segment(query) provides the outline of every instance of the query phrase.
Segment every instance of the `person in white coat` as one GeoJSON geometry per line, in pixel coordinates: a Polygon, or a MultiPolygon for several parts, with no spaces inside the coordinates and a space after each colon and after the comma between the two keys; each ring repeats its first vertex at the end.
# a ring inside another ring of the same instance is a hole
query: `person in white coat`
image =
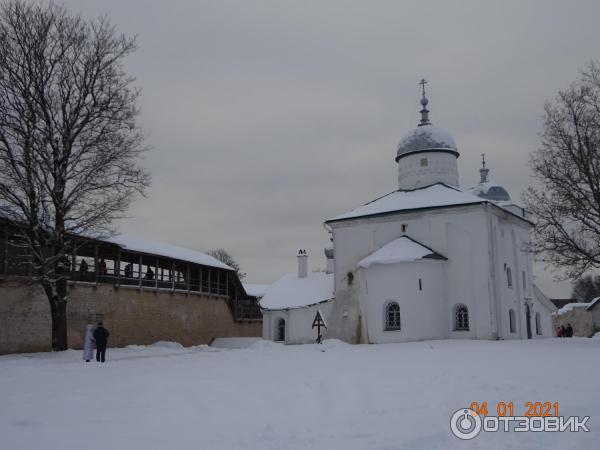
{"type": "Polygon", "coordinates": [[[93,357],[94,343],[93,334],[94,328],[92,324],[88,324],[86,327],[83,350],[83,359],[88,363],[93,357]]]}

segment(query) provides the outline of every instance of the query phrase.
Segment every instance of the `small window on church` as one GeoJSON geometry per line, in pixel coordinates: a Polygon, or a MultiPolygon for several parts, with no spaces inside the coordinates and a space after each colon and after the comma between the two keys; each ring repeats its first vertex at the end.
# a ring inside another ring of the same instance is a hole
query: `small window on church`
{"type": "Polygon", "coordinates": [[[407,224],[401,224],[401,232],[404,232],[402,233],[406,232],[407,228],[407,224]]]}
{"type": "Polygon", "coordinates": [[[454,315],[455,323],[454,327],[455,331],[469,331],[469,320],[468,311],[467,307],[463,304],[459,304],[455,306],[454,315]]]}
{"type": "Polygon", "coordinates": [[[506,270],[507,284],[509,288],[511,288],[513,287],[512,276],[511,268],[509,267],[508,266],[506,270]]]}
{"type": "Polygon", "coordinates": [[[522,279],[523,289],[526,289],[526,272],[524,271],[522,271],[522,279]]]}
{"type": "Polygon", "coordinates": [[[509,312],[509,328],[511,333],[516,333],[516,325],[515,321],[516,321],[515,315],[515,311],[512,309],[510,309],[509,312]]]}
{"type": "Polygon", "coordinates": [[[385,312],[385,330],[387,331],[396,330],[400,330],[401,328],[400,308],[397,302],[391,302],[386,305],[385,312]]]}
{"type": "Polygon", "coordinates": [[[422,291],[422,280],[423,279],[419,278],[419,291],[422,291]]]}
{"type": "Polygon", "coordinates": [[[536,311],[535,318],[536,334],[538,335],[542,335],[541,324],[541,320],[540,313],[536,311]]]}
{"type": "Polygon", "coordinates": [[[423,167],[427,167],[428,165],[428,159],[426,158],[422,158],[420,161],[420,166],[423,167]]]}

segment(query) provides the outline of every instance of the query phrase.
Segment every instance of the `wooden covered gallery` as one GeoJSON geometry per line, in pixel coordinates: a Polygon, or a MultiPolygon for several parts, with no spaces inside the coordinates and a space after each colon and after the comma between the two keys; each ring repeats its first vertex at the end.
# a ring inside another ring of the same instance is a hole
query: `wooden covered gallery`
{"type": "MultiPolygon", "coordinates": [[[[145,323],[148,328],[166,330],[149,335],[127,331],[130,336],[120,341],[122,345],[148,343],[154,340],[174,340],[191,345],[209,342],[216,337],[243,335],[260,335],[262,314],[255,298],[247,294],[235,270],[207,254],[181,247],[123,235],[106,239],[73,238],[73,249],[65,260],[69,285],[69,317],[80,329],[83,323],[101,319],[135,329],[145,323]]],[[[23,291],[26,284],[37,290],[37,283],[32,283],[34,274],[28,249],[8,223],[0,221],[0,329],[0,338],[4,338],[3,333],[19,334],[18,322],[25,327],[31,326],[28,321],[34,310],[46,311],[42,294],[23,291]]],[[[8,348],[0,348],[0,354],[15,351],[32,351],[13,345],[8,348]]],[[[18,343],[19,338],[12,335],[6,338],[18,343]]]]}

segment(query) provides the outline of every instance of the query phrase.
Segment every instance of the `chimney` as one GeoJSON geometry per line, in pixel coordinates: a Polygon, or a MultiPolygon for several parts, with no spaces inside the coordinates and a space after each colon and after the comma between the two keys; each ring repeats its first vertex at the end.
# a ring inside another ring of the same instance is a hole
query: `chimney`
{"type": "Polygon", "coordinates": [[[308,263],[307,258],[308,258],[306,250],[300,249],[298,252],[297,258],[298,262],[298,278],[303,278],[307,277],[308,269],[308,263]]]}
{"type": "Polygon", "coordinates": [[[331,244],[326,247],[325,247],[324,251],[326,258],[326,274],[330,274],[334,272],[334,253],[333,242],[331,242],[331,244]]]}

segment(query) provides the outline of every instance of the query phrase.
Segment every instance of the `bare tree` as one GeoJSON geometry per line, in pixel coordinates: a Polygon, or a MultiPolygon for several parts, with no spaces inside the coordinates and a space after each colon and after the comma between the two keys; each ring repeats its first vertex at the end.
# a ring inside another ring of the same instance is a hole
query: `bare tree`
{"type": "Polygon", "coordinates": [[[52,349],[67,350],[67,283],[65,269],[68,254],[76,246],[74,235],[103,237],[111,233],[110,222],[122,216],[136,194],[143,194],[150,177],[138,164],[138,158],[145,149],[143,136],[136,122],[139,91],[132,87],[134,79],[126,74],[122,61],[136,49],[135,41],[117,33],[106,17],[87,21],[57,5],[44,6],[12,0],[0,6],[0,214],[15,226],[30,256],[34,276],[41,284],[48,298],[52,319],[52,349]]]}
{"type": "Polygon", "coordinates": [[[539,259],[560,270],[565,278],[578,278],[587,271],[600,267],[600,67],[598,62],[590,62],[581,73],[581,77],[567,89],[559,91],[555,100],[545,105],[544,127],[540,148],[532,154],[530,164],[534,177],[538,183],[538,187],[530,187],[524,194],[524,200],[528,209],[533,213],[536,222],[534,243],[532,249],[539,259]]]}
{"type": "Polygon", "coordinates": [[[239,279],[242,280],[246,277],[246,273],[242,272],[238,263],[234,259],[226,250],[222,249],[218,249],[207,252],[209,255],[226,264],[235,270],[237,274],[239,279]]]}
{"type": "Polygon", "coordinates": [[[580,302],[589,302],[596,298],[600,296],[600,276],[588,274],[588,275],[583,276],[576,280],[573,285],[572,298],[574,298],[580,302]]]}

